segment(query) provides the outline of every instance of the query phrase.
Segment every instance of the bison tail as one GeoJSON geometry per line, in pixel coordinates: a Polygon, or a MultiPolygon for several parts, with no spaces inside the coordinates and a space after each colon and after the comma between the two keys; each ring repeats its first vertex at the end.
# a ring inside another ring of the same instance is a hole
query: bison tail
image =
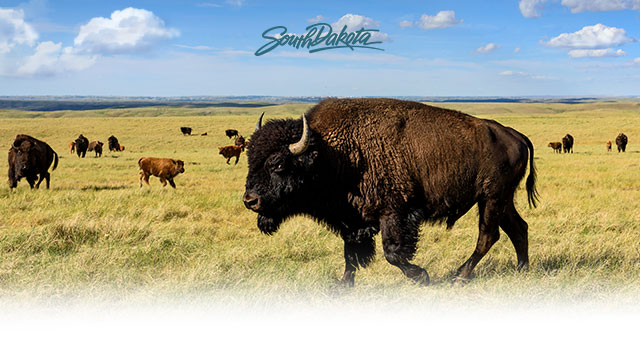
{"type": "Polygon", "coordinates": [[[527,136],[523,136],[529,150],[530,167],[529,174],[526,181],[526,186],[528,201],[530,207],[537,207],[537,203],[539,199],[539,195],[536,186],[537,175],[534,160],[534,149],[533,145],[527,136]]]}
{"type": "Polygon", "coordinates": [[[142,169],[141,165],[141,161],[142,161],[144,157],[141,157],[138,162],[138,165],[140,169],[142,169]]]}
{"type": "Polygon", "coordinates": [[[52,170],[53,171],[57,168],[59,160],[57,153],[55,151],[53,152],[54,156],[54,164],[52,170]]]}

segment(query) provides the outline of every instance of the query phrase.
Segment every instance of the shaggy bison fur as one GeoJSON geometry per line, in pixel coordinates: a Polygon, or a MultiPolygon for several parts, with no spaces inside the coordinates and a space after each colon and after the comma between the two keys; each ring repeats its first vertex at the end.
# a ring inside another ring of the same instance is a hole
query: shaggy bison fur
{"type": "Polygon", "coordinates": [[[88,151],[94,151],[96,157],[101,157],[103,150],[103,143],[99,141],[94,141],[89,144],[88,151]]]}
{"type": "Polygon", "coordinates": [[[37,189],[45,178],[47,190],[50,186],[50,174],[48,170],[53,161],[53,166],[52,171],[56,169],[58,165],[58,155],[48,144],[44,142],[27,135],[17,135],[8,153],[8,161],[9,167],[8,171],[9,185],[10,189],[15,189],[21,178],[26,178],[31,188],[36,187],[37,189]]]}
{"type": "Polygon", "coordinates": [[[89,144],[89,140],[81,134],[80,134],[78,138],[75,141],[76,153],[79,158],[81,157],[84,158],[88,149],[89,144]]]}
{"type": "Polygon", "coordinates": [[[616,138],[616,140],[615,141],[617,146],[618,152],[624,152],[626,151],[626,147],[628,142],[628,138],[624,133],[620,133],[616,138]]]}
{"type": "Polygon", "coordinates": [[[564,154],[565,153],[573,153],[574,138],[570,134],[566,134],[562,139],[562,145],[564,154]]]}
{"type": "Polygon", "coordinates": [[[445,220],[449,228],[474,205],[478,204],[479,232],[475,250],[456,272],[456,279],[468,279],[476,265],[500,237],[500,227],[511,240],[516,252],[519,270],[528,267],[528,226],[518,213],[514,204],[514,193],[530,165],[526,186],[529,204],[534,207],[537,199],[533,146],[527,137],[515,130],[491,120],[479,119],[463,113],[414,102],[380,98],[326,99],[309,110],[302,120],[273,120],[261,126],[261,116],[247,149],[249,168],[243,200],[246,207],[257,213],[257,226],[263,233],[272,234],[278,230],[282,222],[295,215],[306,214],[318,220],[343,238],[345,267],[342,282],[353,286],[356,268],[368,266],[375,254],[374,236],[380,231],[386,260],[401,270],[409,278],[423,284],[429,283],[428,273],[422,268],[410,262],[415,254],[421,224],[425,221],[445,220]]]}

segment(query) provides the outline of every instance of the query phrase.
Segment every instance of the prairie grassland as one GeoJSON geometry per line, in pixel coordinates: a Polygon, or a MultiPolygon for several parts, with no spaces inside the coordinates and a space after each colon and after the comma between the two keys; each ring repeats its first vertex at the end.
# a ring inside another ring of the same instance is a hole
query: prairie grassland
{"type": "MultiPolygon", "coordinates": [[[[244,153],[237,166],[226,165],[217,148],[233,142],[224,136],[224,129],[234,128],[249,137],[260,111],[267,111],[266,118],[297,117],[311,105],[287,105],[254,109],[217,108],[213,109],[161,108],[116,109],[73,112],[0,112],[0,133],[6,150],[17,133],[26,133],[48,142],[60,155],[60,167],[52,173],[51,190],[30,190],[24,179],[12,194],[6,185],[0,188],[0,298],[7,300],[27,298],[46,302],[73,298],[107,300],[201,299],[213,297],[222,303],[259,298],[274,300],[303,299],[307,301],[322,301],[336,298],[377,299],[394,302],[432,303],[516,300],[552,300],[615,299],[616,303],[638,303],[640,268],[640,151],[640,104],[620,103],[558,104],[473,103],[439,104],[503,123],[528,135],[534,144],[541,202],[537,209],[528,209],[523,188],[516,197],[518,209],[529,224],[531,268],[528,273],[515,273],[515,251],[504,233],[475,271],[475,278],[467,285],[451,284],[448,277],[474,251],[477,232],[477,212],[474,208],[449,231],[439,224],[424,224],[415,262],[428,270],[434,285],[422,288],[405,279],[399,270],[385,262],[379,241],[376,262],[357,273],[355,289],[346,290],[333,286],[343,269],[342,241],[309,218],[299,217],[290,220],[271,238],[258,232],[255,214],[245,209],[241,201],[247,164],[244,153]],[[138,188],[137,161],[142,155],[184,159],[186,172],[175,179],[178,189],[162,188],[157,178],[151,178],[151,187],[138,188]],[[127,149],[121,153],[105,153],[101,159],[90,153],[83,159],[68,153],[67,144],[81,133],[91,140],[105,141],[113,133],[127,149]],[[576,138],[574,155],[555,154],[545,144],[559,140],[568,132],[576,138]],[[619,131],[629,135],[628,153],[605,152],[605,141],[614,140],[619,131]],[[208,132],[208,136],[185,137],[178,132],[180,126],[191,126],[195,133],[208,132]]],[[[7,170],[6,160],[0,160],[0,173],[7,170]]]]}

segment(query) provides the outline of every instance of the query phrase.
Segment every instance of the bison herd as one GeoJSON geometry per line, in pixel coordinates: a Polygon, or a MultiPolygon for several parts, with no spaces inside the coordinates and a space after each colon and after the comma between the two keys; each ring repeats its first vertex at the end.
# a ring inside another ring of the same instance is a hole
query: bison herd
{"type": "MultiPolygon", "coordinates": [[[[562,138],[562,142],[552,142],[548,143],[547,147],[551,147],[555,153],[573,153],[574,139],[572,135],[567,134],[562,138]]],[[[620,133],[615,140],[619,152],[625,152],[628,141],[628,137],[624,133],[620,133]]],[[[607,152],[611,152],[612,148],[612,142],[607,140],[606,144],[606,148],[607,152]]]]}
{"type": "MultiPolygon", "coordinates": [[[[344,272],[341,281],[350,287],[354,284],[356,270],[370,264],[375,255],[375,236],[380,232],[385,259],[408,278],[426,285],[430,279],[427,270],[411,262],[416,251],[421,224],[426,221],[444,221],[448,230],[474,206],[478,205],[478,237],[474,251],[455,273],[455,279],[467,280],[475,267],[498,240],[501,228],[513,245],[517,259],[517,270],[527,269],[529,264],[528,225],[515,208],[514,195],[523,179],[529,205],[536,208],[537,196],[533,145],[526,135],[492,120],[481,119],[456,111],[409,101],[379,98],[354,99],[326,99],[311,108],[301,119],[272,120],[262,125],[263,113],[249,142],[235,130],[226,130],[224,135],[234,139],[234,144],[220,147],[219,152],[227,161],[236,156],[235,165],[246,146],[248,155],[248,169],[243,200],[245,207],[257,214],[257,226],[261,232],[272,236],[287,218],[303,214],[312,217],[341,237],[344,243],[344,272]]],[[[32,188],[37,188],[45,178],[49,189],[49,166],[58,166],[58,156],[48,144],[26,135],[17,135],[9,151],[9,185],[13,190],[21,178],[26,178],[32,188]]],[[[168,183],[175,188],[174,178],[185,171],[183,161],[166,158],[141,157],[138,162],[140,188],[152,176],[159,177],[164,187],[168,183]]],[[[103,144],[80,135],[68,148],[82,158],[89,150],[101,157],[103,144]]],[[[547,144],[556,152],[573,153],[574,138],[568,134],[560,141],[547,144]]],[[[112,135],[107,141],[110,152],[125,150],[112,135]]],[[[628,138],[622,132],[615,141],[619,151],[625,151],[628,138]]],[[[192,128],[180,127],[184,135],[191,135],[192,128]]]]}

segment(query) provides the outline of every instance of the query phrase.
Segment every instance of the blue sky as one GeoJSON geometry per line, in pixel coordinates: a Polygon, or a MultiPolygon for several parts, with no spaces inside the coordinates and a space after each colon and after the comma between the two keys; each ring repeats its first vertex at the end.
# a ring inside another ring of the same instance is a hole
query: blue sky
{"type": "Polygon", "coordinates": [[[640,0],[391,1],[268,1],[252,0],[108,1],[21,1],[1,0],[0,5],[0,95],[114,95],[137,96],[246,95],[319,96],[528,96],[640,95],[640,45],[640,0]],[[282,46],[262,56],[253,53],[266,42],[260,35],[269,27],[285,25],[290,33],[305,34],[305,27],[319,20],[337,27],[346,23],[349,29],[378,29],[381,50],[331,50],[310,54],[308,50],[282,46]]]}

